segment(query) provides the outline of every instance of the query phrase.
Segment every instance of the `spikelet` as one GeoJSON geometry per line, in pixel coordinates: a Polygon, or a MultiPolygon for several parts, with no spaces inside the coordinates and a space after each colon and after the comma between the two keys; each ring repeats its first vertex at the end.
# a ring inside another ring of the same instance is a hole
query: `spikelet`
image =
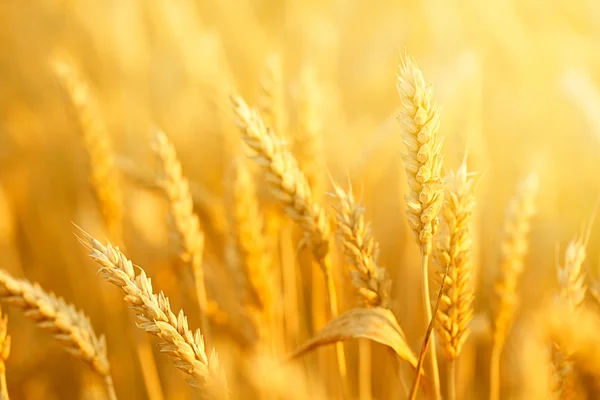
{"type": "Polygon", "coordinates": [[[495,285],[496,302],[494,316],[492,321],[494,341],[501,347],[509,330],[518,306],[517,289],[518,281],[523,269],[524,261],[528,248],[528,242],[527,237],[529,233],[531,220],[535,213],[535,198],[538,188],[538,175],[532,174],[519,184],[516,195],[510,201],[507,208],[504,229],[504,238],[502,244],[497,279],[495,285]]]}
{"type": "Polygon", "coordinates": [[[61,343],[69,353],[91,366],[94,371],[112,386],[112,381],[106,349],[106,344],[104,336],[98,337],[94,331],[89,319],[82,311],[78,311],[73,305],[68,303],[63,299],[45,291],[37,284],[33,284],[26,280],[19,280],[12,277],[5,270],[0,270],[0,299],[10,305],[24,310],[24,315],[36,322],[39,327],[52,333],[57,341],[61,343]]]}
{"type": "Polygon", "coordinates": [[[385,269],[377,264],[379,245],[373,238],[370,223],[365,220],[363,205],[356,202],[351,186],[347,193],[338,185],[333,183],[334,193],[332,194],[337,203],[334,207],[337,223],[337,232],[341,242],[347,262],[355,269],[351,271],[352,283],[357,288],[364,307],[389,307],[391,282],[385,269]]]}
{"type": "Polygon", "coordinates": [[[123,290],[126,295],[124,299],[136,313],[138,327],[150,334],[156,336],[161,340],[159,344],[162,352],[171,356],[176,367],[191,377],[187,381],[190,386],[198,388],[203,396],[208,399],[228,399],[229,395],[225,375],[220,365],[217,354],[214,349],[210,355],[206,353],[204,339],[200,330],[193,331],[189,329],[186,315],[181,310],[176,316],[171,309],[169,300],[162,292],[154,294],[151,281],[147,276],[144,270],[140,268],[137,274],[132,263],[120,250],[109,243],[105,246],[81,229],[79,241],[90,251],[90,257],[100,266],[99,275],[123,290]]]}
{"type": "Polygon", "coordinates": [[[258,165],[265,169],[270,188],[277,198],[283,205],[285,211],[304,231],[306,235],[306,242],[311,245],[315,259],[321,264],[329,252],[329,243],[330,227],[325,213],[319,204],[314,201],[311,189],[304,174],[300,171],[296,160],[281,144],[266,127],[256,110],[251,110],[240,96],[232,95],[232,104],[246,143],[256,154],[254,159],[258,165]]]}
{"type": "Polygon", "coordinates": [[[471,279],[472,266],[471,259],[471,219],[475,203],[474,191],[476,182],[468,176],[466,163],[463,163],[456,172],[451,172],[445,179],[447,185],[442,212],[445,230],[438,237],[434,252],[440,283],[446,270],[448,270],[435,326],[441,346],[446,357],[450,360],[456,359],[459,355],[462,347],[469,334],[468,327],[474,312],[472,304],[474,295],[471,279]]]}
{"type": "MultiPolygon", "coordinates": [[[[10,354],[10,350],[11,338],[8,334],[8,318],[6,315],[2,315],[0,321],[0,400],[9,400],[6,378],[6,362],[10,354]]],[[[0,316],[1,314],[1,308],[0,310],[0,316]]]]}
{"type": "Polygon", "coordinates": [[[253,179],[244,160],[238,158],[232,162],[227,181],[227,193],[226,204],[229,211],[230,237],[230,251],[234,256],[232,262],[241,264],[241,271],[235,271],[247,278],[242,280],[243,284],[248,285],[245,289],[246,295],[245,303],[259,333],[264,337],[269,331],[275,298],[274,281],[269,267],[270,263],[267,254],[267,245],[264,240],[262,224],[263,220],[258,203],[253,179]]]}
{"type": "Polygon", "coordinates": [[[124,211],[122,195],[120,185],[120,176],[118,167],[115,160],[111,141],[99,107],[94,98],[90,93],[89,86],[74,66],[57,56],[53,61],[52,67],[60,83],[69,97],[79,121],[85,149],[89,162],[89,179],[110,238],[117,242],[122,242],[122,219],[124,211]]]}
{"type": "Polygon", "coordinates": [[[193,273],[197,299],[202,317],[201,329],[206,336],[208,332],[207,311],[207,298],[205,286],[203,265],[204,235],[200,228],[199,220],[193,209],[193,202],[187,179],[183,175],[181,166],[174,146],[168,139],[164,132],[156,130],[154,134],[154,150],[161,162],[163,178],[161,182],[161,186],[169,202],[169,213],[173,227],[178,239],[179,255],[182,261],[190,268],[193,273]]]}
{"type": "Polygon", "coordinates": [[[300,168],[306,176],[314,195],[319,200],[325,189],[325,175],[324,173],[325,165],[323,145],[322,118],[322,108],[324,104],[322,91],[317,81],[315,68],[311,65],[304,65],[301,71],[300,80],[298,104],[298,116],[299,130],[294,137],[294,151],[300,168]]]}
{"type": "Polygon", "coordinates": [[[413,236],[421,248],[423,253],[427,255],[431,253],[431,242],[436,233],[438,226],[437,217],[443,201],[443,189],[441,175],[443,160],[441,153],[443,139],[438,135],[439,125],[439,114],[437,105],[433,99],[433,94],[431,86],[426,85],[421,72],[412,58],[406,56],[403,61],[397,79],[397,88],[401,102],[401,109],[398,118],[402,128],[401,134],[407,150],[402,156],[407,176],[408,186],[408,193],[405,197],[407,205],[407,217],[413,236]]]}

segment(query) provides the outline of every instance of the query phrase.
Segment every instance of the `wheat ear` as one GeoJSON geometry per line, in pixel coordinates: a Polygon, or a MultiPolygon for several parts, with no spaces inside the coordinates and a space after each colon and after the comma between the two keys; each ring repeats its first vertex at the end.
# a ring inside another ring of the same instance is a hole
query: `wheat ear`
{"type": "MultiPolygon", "coordinates": [[[[246,144],[256,153],[254,161],[264,169],[272,191],[283,206],[285,211],[305,232],[305,240],[312,248],[313,256],[320,266],[324,274],[329,298],[330,311],[333,317],[337,316],[338,310],[335,286],[331,272],[331,264],[328,256],[330,229],[326,214],[320,205],[314,201],[310,187],[303,173],[299,170],[297,162],[294,158],[282,145],[266,127],[257,111],[250,109],[240,96],[232,95],[232,104],[246,144]]],[[[346,366],[343,348],[340,342],[337,346],[338,365],[342,379],[345,380],[346,372],[346,366]]]]}
{"type": "Polygon", "coordinates": [[[528,237],[531,221],[535,213],[535,198],[538,188],[538,175],[532,174],[519,184],[516,195],[511,199],[508,205],[504,225],[504,238],[502,243],[498,274],[495,285],[496,302],[494,315],[492,320],[493,330],[493,344],[490,365],[490,399],[495,400],[499,399],[500,383],[500,360],[502,351],[507,334],[511,326],[518,306],[517,287],[518,281],[523,269],[524,261],[528,248],[528,237]]]}
{"type": "MultiPolygon", "coordinates": [[[[391,281],[388,276],[386,269],[377,264],[379,245],[373,237],[370,222],[365,219],[365,210],[361,203],[356,201],[351,186],[347,192],[332,181],[334,191],[332,194],[337,203],[334,207],[337,222],[336,229],[342,245],[347,262],[354,268],[350,271],[353,285],[357,288],[363,307],[379,307],[390,308],[390,297],[391,281]]],[[[371,343],[362,338],[359,342],[359,393],[361,399],[367,400],[372,398],[371,343]]]]}
{"type": "MultiPolygon", "coordinates": [[[[407,150],[402,156],[407,177],[409,191],[405,197],[407,208],[408,223],[414,238],[420,247],[422,259],[421,268],[422,289],[423,301],[427,323],[433,321],[429,291],[428,264],[432,246],[432,240],[437,231],[438,225],[437,217],[443,201],[443,190],[441,176],[443,161],[441,153],[443,139],[439,135],[439,113],[437,105],[433,99],[432,88],[425,84],[422,73],[413,59],[406,55],[403,61],[397,79],[397,87],[401,102],[399,121],[402,127],[401,134],[407,150]]],[[[432,345],[429,349],[430,363],[430,374],[433,381],[436,398],[440,399],[440,388],[435,345],[435,335],[432,331],[432,345]]],[[[421,374],[417,373],[413,387],[416,391],[421,374]]],[[[424,342],[428,341],[430,337],[425,337],[424,342]]]]}
{"type": "Polygon", "coordinates": [[[8,334],[8,317],[2,314],[0,308],[0,315],[2,315],[0,321],[0,400],[9,400],[9,396],[7,387],[6,374],[6,362],[10,354],[10,350],[11,338],[8,334]]]}
{"type": "Polygon", "coordinates": [[[109,363],[107,356],[106,343],[104,336],[98,337],[94,331],[89,319],[82,311],[78,311],[73,305],[68,303],[63,299],[45,291],[37,283],[33,284],[26,280],[19,280],[12,277],[5,270],[0,270],[0,299],[10,305],[24,310],[24,315],[36,322],[39,327],[51,332],[56,340],[62,344],[69,353],[87,363],[105,381],[110,400],[116,399],[109,363]]]}
{"type": "Polygon", "coordinates": [[[352,282],[358,291],[363,306],[370,307],[380,307],[389,308],[391,283],[386,270],[377,264],[379,246],[373,237],[370,223],[364,218],[365,210],[361,203],[356,201],[351,186],[347,192],[337,184],[333,183],[334,192],[332,194],[336,201],[334,208],[337,222],[336,227],[344,252],[347,262],[354,268],[351,272],[352,282]]]}
{"type": "Polygon", "coordinates": [[[281,56],[276,53],[272,53],[267,59],[265,65],[265,69],[260,79],[260,93],[258,101],[261,114],[263,117],[266,125],[272,129],[281,138],[286,137],[288,125],[285,102],[285,88],[283,78],[283,70],[281,56]]]}
{"type": "Polygon", "coordinates": [[[466,163],[463,162],[456,172],[451,172],[446,178],[446,190],[442,209],[443,225],[444,231],[438,236],[433,254],[438,268],[437,274],[440,280],[446,275],[446,280],[442,294],[439,311],[436,318],[435,326],[442,349],[448,361],[448,392],[447,397],[451,400],[456,399],[456,390],[455,361],[458,357],[469,334],[468,325],[472,318],[474,310],[472,305],[474,294],[471,278],[472,267],[471,258],[471,220],[475,203],[474,191],[476,182],[468,176],[466,163]]]}
{"type": "Polygon", "coordinates": [[[193,274],[196,295],[201,317],[201,330],[206,338],[210,341],[207,313],[207,297],[205,284],[203,263],[204,235],[200,228],[199,220],[193,209],[193,202],[188,181],[183,175],[181,165],[174,146],[169,140],[165,133],[159,130],[154,131],[154,150],[161,162],[163,179],[160,184],[169,204],[169,215],[178,239],[179,255],[181,259],[191,270],[193,274]]]}
{"type": "Polygon", "coordinates": [[[117,242],[122,242],[122,219],[124,211],[122,195],[119,181],[120,177],[119,170],[114,157],[111,140],[106,127],[103,122],[101,110],[94,97],[90,95],[90,89],[88,84],[75,67],[62,59],[56,58],[53,63],[54,72],[69,98],[79,120],[84,147],[88,157],[90,183],[98,203],[99,208],[110,237],[117,242]]]}
{"type": "Polygon", "coordinates": [[[124,299],[136,313],[138,328],[161,339],[159,344],[161,351],[172,357],[176,367],[190,376],[187,381],[190,386],[200,389],[202,394],[209,398],[228,399],[229,395],[225,375],[220,365],[216,352],[213,350],[209,357],[206,352],[204,340],[200,330],[193,331],[189,329],[187,319],[182,309],[176,316],[172,311],[169,300],[162,292],[155,294],[150,280],[140,266],[137,274],[134,266],[118,248],[113,246],[109,243],[105,246],[81,229],[79,241],[90,251],[90,257],[100,265],[99,275],[124,291],[126,295],[124,299]]]}
{"type": "MultiPolygon", "coordinates": [[[[586,248],[590,232],[589,228],[586,237],[576,237],[570,241],[565,252],[564,265],[557,265],[557,276],[560,290],[559,291],[558,301],[564,302],[573,313],[579,313],[583,309],[585,297],[587,290],[587,284],[583,266],[586,256],[586,248]]],[[[551,343],[551,353],[553,365],[553,373],[552,392],[562,398],[563,398],[576,389],[573,386],[577,378],[573,375],[573,364],[571,355],[559,347],[556,343],[551,343]]]]}
{"type": "Polygon", "coordinates": [[[245,288],[248,312],[261,338],[266,339],[274,327],[272,315],[275,301],[275,282],[272,278],[265,240],[263,233],[263,218],[260,212],[254,181],[244,159],[237,159],[232,162],[227,179],[227,194],[226,203],[229,210],[231,251],[235,256],[232,262],[240,263],[242,271],[238,272],[246,276],[245,282],[249,287],[245,288]]]}

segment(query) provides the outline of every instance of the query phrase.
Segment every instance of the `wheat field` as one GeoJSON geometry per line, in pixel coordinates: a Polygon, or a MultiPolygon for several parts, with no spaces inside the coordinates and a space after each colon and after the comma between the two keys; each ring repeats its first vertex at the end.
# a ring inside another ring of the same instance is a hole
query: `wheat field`
{"type": "Polygon", "coordinates": [[[13,0],[0,3],[0,399],[162,400],[167,399],[377,400],[398,399],[600,399],[600,218],[596,217],[600,196],[600,3],[592,0],[391,1],[237,0],[118,1],[114,0],[13,0]]]}

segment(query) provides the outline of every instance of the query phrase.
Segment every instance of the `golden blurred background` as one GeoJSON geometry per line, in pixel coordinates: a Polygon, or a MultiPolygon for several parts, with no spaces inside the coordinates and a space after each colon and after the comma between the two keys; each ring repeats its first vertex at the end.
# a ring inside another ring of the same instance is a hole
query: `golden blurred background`
{"type": "MultiPolygon", "coordinates": [[[[592,0],[395,1],[283,0],[149,0],[145,1],[87,0],[0,1],[0,266],[18,278],[26,277],[87,311],[97,332],[106,334],[116,390],[121,399],[147,399],[134,345],[138,334],[123,305],[107,309],[104,302],[121,294],[96,276],[96,267],[75,239],[73,221],[102,240],[107,236],[88,179],[88,163],[78,119],[51,66],[58,53],[76,66],[89,85],[124,172],[123,186],[125,205],[123,244],[130,259],[147,270],[157,288],[169,294],[175,309],[189,309],[190,325],[199,325],[189,298],[163,266],[173,263],[164,199],[138,181],[157,173],[150,135],[152,125],[163,129],[175,144],[184,172],[204,200],[196,207],[206,234],[205,265],[208,273],[221,277],[222,287],[208,288],[223,309],[234,300],[232,281],[224,275],[224,220],[229,211],[224,200],[224,183],[233,139],[238,140],[227,97],[230,88],[236,90],[252,105],[257,105],[266,62],[275,53],[281,61],[290,131],[296,130],[299,83],[303,65],[313,65],[322,95],[320,110],[327,170],[339,183],[350,179],[362,197],[381,248],[381,261],[393,278],[394,309],[414,351],[420,348],[424,321],[420,299],[418,255],[405,221],[403,196],[406,182],[400,155],[404,150],[396,117],[400,103],[396,89],[397,64],[406,50],[416,60],[442,109],[440,133],[444,136],[445,169],[456,169],[466,153],[470,169],[485,173],[477,193],[476,242],[477,293],[475,314],[484,316],[489,308],[506,205],[519,180],[532,170],[540,175],[539,211],[532,224],[531,246],[521,285],[522,307],[514,331],[537,305],[556,290],[555,266],[568,241],[588,224],[600,191],[600,2],[592,0]]],[[[5,306],[13,345],[7,365],[8,388],[12,399],[93,399],[88,371],[17,311],[5,306]]],[[[467,344],[477,350],[472,362],[477,373],[461,382],[463,398],[486,398],[488,350],[484,339],[475,339],[467,344]]],[[[372,396],[377,399],[399,398],[390,380],[391,358],[376,344],[372,396]]],[[[193,398],[177,370],[154,349],[165,399],[193,398]]],[[[228,371],[235,371],[242,345],[235,336],[216,328],[211,337],[228,371]]],[[[518,349],[509,342],[503,360],[508,367],[503,382],[504,398],[513,398],[521,382],[515,367],[518,349]]],[[[593,224],[586,267],[593,276],[598,274],[599,221],[593,224]]],[[[345,270],[336,269],[342,311],[353,307],[355,301],[345,270]]],[[[356,349],[349,343],[350,376],[356,367],[356,349]]],[[[307,341],[307,331],[298,340],[307,341]]]]}

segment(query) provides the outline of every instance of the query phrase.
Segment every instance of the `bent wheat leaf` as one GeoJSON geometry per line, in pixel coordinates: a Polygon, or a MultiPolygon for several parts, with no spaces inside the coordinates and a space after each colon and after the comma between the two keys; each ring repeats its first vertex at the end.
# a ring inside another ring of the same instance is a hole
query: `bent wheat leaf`
{"type": "Polygon", "coordinates": [[[417,358],[406,342],[404,334],[393,313],[388,309],[377,307],[375,308],[357,308],[344,313],[331,321],[312,339],[293,352],[289,358],[293,359],[301,356],[321,346],[347,340],[363,338],[385,345],[393,349],[400,358],[409,362],[414,369],[417,364],[417,358]]]}

